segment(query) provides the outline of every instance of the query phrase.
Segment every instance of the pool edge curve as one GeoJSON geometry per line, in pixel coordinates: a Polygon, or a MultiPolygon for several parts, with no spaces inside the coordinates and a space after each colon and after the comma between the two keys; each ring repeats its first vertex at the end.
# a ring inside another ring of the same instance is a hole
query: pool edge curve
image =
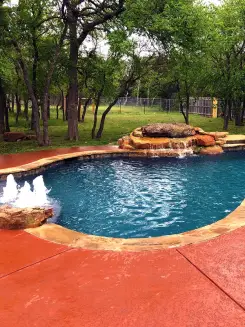
{"type": "MultiPolygon", "coordinates": [[[[138,238],[128,239],[103,237],[85,234],[68,229],[56,224],[45,224],[40,227],[32,229],[26,229],[25,231],[35,236],[48,241],[69,246],[75,248],[80,248],[98,250],[123,251],[150,251],[162,249],[175,248],[183,246],[207,241],[245,226],[245,199],[241,205],[226,217],[212,224],[197,229],[182,233],[166,236],[147,238],[138,238]]],[[[39,173],[56,163],[71,159],[82,158],[80,159],[114,156],[126,156],[131,157],[146,155],[140,150],[131,151],[127,150],[121,150],[116,146],[107,150],[88,150],[58,155],[40,159],[23,165],[4,169],[0,169],[0,179],[4,180],[8,174],[13,174],[18,177],[39,173]]]]}

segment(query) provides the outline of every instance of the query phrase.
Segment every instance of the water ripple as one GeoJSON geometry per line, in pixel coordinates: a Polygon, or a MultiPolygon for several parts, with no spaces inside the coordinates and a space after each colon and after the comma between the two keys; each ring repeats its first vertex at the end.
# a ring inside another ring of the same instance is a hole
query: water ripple
{"type": "Polygon", "coordinates": [[[70,162],[58,167],[48,169],[44,174],[45,185],[52,189],[50,196],[60,202],[63,208],[57,222],[64,226],[82,232],[98,235],[129,238],[136,237],[151,237],[182,232],[203,226],[223,218],[227,214],[238,206],[245,196],[244,182],[245,178],[245,154],[227,154],[219,157],[193,157],[182,160],[173,158],[127,159],[105,159],[70,162]]]}

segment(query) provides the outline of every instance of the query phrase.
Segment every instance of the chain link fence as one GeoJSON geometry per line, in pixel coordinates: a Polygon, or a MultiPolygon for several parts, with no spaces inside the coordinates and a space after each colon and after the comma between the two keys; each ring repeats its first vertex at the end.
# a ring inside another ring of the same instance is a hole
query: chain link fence
{"type": "MultiPolygon", "coordinates": [[[[180,112],[180,104],[178,99],[153,98],[143,98],[129,97],[125,97],[119,99],[116,105],[117,106],[122,108],[127,107],[133,107],[144,108],[144,112],[157,110],[161,111],[170,112],[180,112]]],[[[190,98],[189,113],[193,114],[197,114],[205,116],[212,116],[212,112],[213,106],[212,98],[206,97],[200,98],[190,98]]],[[[186,106],[184,103],[184,111],[186,111],[186,106]]],[[[106,100],[104,98],[103,103],[106,104],[106,100]]]]}
{"type": "MultiPolygon", "coordinates": [[[[127,97],[126,97],[122,97],[116,102],[115,108],[118,108],[120,112],[136,111],[140,113],[144,113],[157,111],[172,112],[180,112],[180,104],[178,99],[154,98],[127,97]]],[[[199,98],[190,98],[190,102],[189,113],[193,114],[197,114],[209,117],[212,116],[212,111],[213,105],[212,98],[206,97],[199,98]]],[[[50,104],[55,107],[57,104],[61,104],[61,98],[58,96],[50,96],[50,104]]],[[[101,106],[107,106],[109,103],[108,99],[102,97],[101,102],[101,106]]],[[[86,98],[82,98],[81,104],[84,105],[87,99],[86,98]]],[[[184,111],[187,109],[184,103],[184,111]]],[[[92,104],[92,99],[89,103],[92,104]]]]}

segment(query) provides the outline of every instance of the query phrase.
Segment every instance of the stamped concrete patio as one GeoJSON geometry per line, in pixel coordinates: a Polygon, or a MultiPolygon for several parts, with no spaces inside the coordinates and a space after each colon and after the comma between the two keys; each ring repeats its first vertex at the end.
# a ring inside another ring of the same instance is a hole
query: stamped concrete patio
{"type": "MultiPolygon", "coordinates": [[[[30,326],[47,327],[80,326],[89,327],[104,326],[108,327],[121,326],[153,327],[157,326],[170,327],[220,326],[225,327],[245,326],[245,226],[205,242],[176,248],[153,251],[144,251],[134,252],[122,251],[118,252],[78,249],[42,240],[24,231],[12,231],[0,230],[0,327],[30,326]]],[[[87,147],[44,151],[28,154],[7,155],[0,157],[0,169],[23,165],[39,159],[67,153],[89,150],[87,147]]],[[[101,147],[101,151],[109,148],[101,147]]]]}

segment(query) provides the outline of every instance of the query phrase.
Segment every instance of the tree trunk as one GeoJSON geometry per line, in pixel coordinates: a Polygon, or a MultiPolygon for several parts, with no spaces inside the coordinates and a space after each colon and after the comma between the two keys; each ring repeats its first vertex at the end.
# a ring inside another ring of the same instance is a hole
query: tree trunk
{"type": "Polygon", "coordinates": [[[85,120],[85,118],[88,106],[91,100],[91,98],[87,98],[89,99],[86,99],[83,109],[82,117],[81,122],[84,122],[85,120]]]}
{"type": "Polygon", "coordinates": [[[186,95],[186,107],[185,122],[188,126],[189,124],[189,116],[190,100],[190,96],[188,92],[186,95]]]}
{"type": "Polygon", "coordinates": [[[226,132],[228,129],[229,121],[230,113],[232,106],[231,101],[229,98],[226,102],[226,104],[224,114],[224,123],[223,128],[226,132]]]}
{"type": "Polygon", "coordinates": [[[11,97],[11,111],[14,112],[15,100],[15,96],[12,92],[11,97]]]}
{"type": "Polygon", "coordinates": [[[47,114],[49,120],[50,118],[50,95],[48,95],[47,106],[47,114]]]}
{"type": "Polygon", "coordinates": [[[245,107],[245,98],[244,96],[242,103],[242,107],[241,120],[241,124],[244,125],[244,121],[245,107]]]}
{"type": "Polygon", "coordinates": [[[98,111],[100,100],[100,96],[98,96],[98,98],[96,100],[96,105],[94,113],[94,117],[92,130],[91,133],[92,139],[95,139],[95,134],[97,123],[97,117],[98,111]]]}
{"type": "Polygon", "coordinates": [[[18,124],[19,114],[20,116],[21,110],[21,100],[19,96],[18,97],[18,93],[15,94],[16,104],[17,109],[16,114],[16,124],[18,124]]]}
{"type": "Polygon", "coordinates": [[[60,97],[56,106],[56,118],[58,121],[59,117],[59,108],[61,101],[62,103],[62,98],[60,97]]]}
{"type": "Polygon", "coordinates": [[[232,121],[233,121],[233,103],[231,100],[231,107],[229,109],[229,120],[232,121]]]}
{"type": "Polygon", "coordinates": [[[184,107],[183,100],[180,93],[180,85],[178,81],[177,83],[178,99],[179,101],[180,111],[182,114],[184,118],[186,124],[187,119],[188,121],[186,114],[184,110],[184,107]]]}
{"type": "Polygon", "coordinates": [[[242,114],[242,100],[241,98],[235,101],[233,101],[233,110],[235,114],[235,126],[242,126],[242,120],[241,122],[242,114]]]}
{"type": "Polygon", "coordinates": [[[26,98],[24,100],[24,115],[26,119],[26,121],[29,121],[28,111],[29,109],[28,104],[29,106],[29,100],[30,99],[26,98]]]}
{"type": "Polygon", "coordinates": [[[188,84],[188,83],[185,79],[185,88],[186,104],[185,120],[185,122],[188,126],[189,122],[189,116],[190,100],[190,94],[188,84]]]}
{"type": "Polygon", "coordinates": [[[118,97],[114,99],[114,100],[107,108],[103,113],[101,118],[100,125],[98,131],[96,135],[96,139],[100,139],[102,135],[104,128],[105,120],[107,115],[115,104],[116,104],[119,98],[119,95],[118,97]]]}
{"type": "Polygon", "coordinates": [[[10,132],[9,118],[10,104],[9,104],[5,106],[5,130],[6,132],[10,132]]]}
{"type": "Polygon", "coordinates": [[[68,109],[67,111],[68,105],[68,100],[69,102],[68,93],[65,98],[65,110],[66,108],[65,113],[65,120],[68,121],[68,109]]]}
{"type": "Polygon", "coordinates": [[[31,82],[29,78],[28,70],[22,57],[22,54],[20,49],[16,41],[12,39],[12,42],[14,46],[19,57],[18,60],[19,65],[22,71],[25,83],[28,90],[28,93],[30,98],[32,102],[33,116],[35,124],[34,124],[37,140],[39,144],[42,144],[41,136],[40,132],[39,111],[38,103],[34,93],[33,90],[31,82]]]}
{"type": "Polygon", "coordinates": [[[5,130],[5,124],[4,117],[6,109],[6,97],[4,88],[2,82],[1,77],[0,79],[0,133],[1,135],[4,134],[5,130]]]}
{"type": "Polygon", "coordinates": [[[65,121],[65,103],[66,99],[65,99],[63,90],[61,91],[62,97],[62,111],[63,121],[65,121]]]}
{"type": "MultiPolygon", "coordinates": [[[[100,103],[101,97],[103,93],[104,87],[104,82],[102,86],[102,87],[99,92],[96,99],[96,107],[94,113],[94,119],[91,135],[92,135],[92,139],[95,139],[95,135],[97,124],[97,119],[98,111],[100,103]]],[[[96,137],[97,139],[97,136],[96,137]]]]}
{"type": "Polygon", "coordinates": [[[67,14],[69,21],[69,38],[70,44],[69,59],[69,63],[68,76],[69,80],[68,103],[67,109],[68,123],[68,139],[77,141],[79,137],[78,128],[78,84],[77,67],[78,57],[79,45],[77,39],[77,23],[78,19],[69,7],[67,9],[67,14]]]}
{"type": "Polygon", "coordinates": [[[9,113],[11,108],[11,104],[10,97],[8,96],[6,96],[6,100],[5,113],[5,130],[6,132],[10,132],[9,119],[9,113]]]}
{"type": "Polygon", "coordinates": [[[78,122],[82,121],[81,120],[81,109],[82,103],[82,99],[79,95],[78,108],[78,122]]]}
{"type": "Polygon", "coordinates": [[[44,91],[43,99],[42,104],[42,109],[43,127],[43,145],[46,146],[50,145],[50,142],[48,132],[48,111],[49,99],[48,101],[49,95],[47,91],[44,91]]]}
{"type": "MultiPolygon", "coordinates": [[[[37,99],[37,70],[39,58],[39,56],[37,44],[36,33],[35,29],[34,29],[32,37],[33,53],[32,72],[32,87],[35,98],[37,99]]],[[[35,130],[36,128],[37,120],[37,116],[35,104],[33,105],[32,105],[31,124],[31,130],[35,130]]],[[[39,108],[38,110],[38,116],[39,114],[39,108]]]]}

